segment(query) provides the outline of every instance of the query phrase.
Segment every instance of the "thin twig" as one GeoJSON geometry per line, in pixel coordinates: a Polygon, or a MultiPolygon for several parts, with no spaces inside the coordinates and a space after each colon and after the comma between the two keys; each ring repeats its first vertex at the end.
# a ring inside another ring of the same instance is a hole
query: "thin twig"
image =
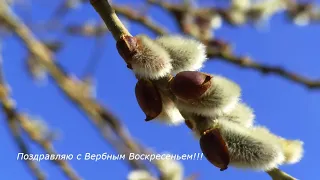
{"type": "Polygon", "coordinates": [[[154,22],[154,21],[138,12],[128,7],[124,6],[114,5],[113,7],[117,14],[124,16],[132,21],[137,22],[142,24],[150,30],[156,34],[161,35],[167,34],[167,30],[163,28],[154,22]]]}
{"type": "MultiPolygon", "coordinates": [[[[94,99],[83,95],[79,84],[69,77],[58,64],[56,64],[54,60],[50,51],[41,42],[37,40],[26,26],[12,13],[7,5],[0,5],[0,19],[23,41],[27,48],[34,56],[38,58],[40,63],[47,69],[50,75],[65,95],[80,108],[89,116],[93,123],[100,131],[103,136],[108,142],[109,138],[106,126],[111,126],[113,131],[120,139],[130,151],[137,154],[140,153],[140,147],[131,137],[129,133],[120,122],[115,118],[111,117],[111,113],[109,112],[101,105],[94,99]]],[[[146,167],[142,161],[134,160],[129,161],[129,164],[135,169],[146,169],[146,167]]],[[[118,35],[123,34],[120,30],[118,35]]]]}
{"type": "MultiPolygon", "coordinates": [[[[19,122],[24,130],[26,131],[30,138],[40,146],[47,154],[52,155],[58,155],[58,154],[52,145],[52,144],[49,140],[41,139],[37,138],[33,129],[31,129],[28,125],[28,121],[30,121],[26,116],[22,115],[16,111],[15,117],[19,122]]],[[[62,170],[66,177],[73,180],[79,180],[81,179],[74,169],[71,166],[67,161],[59,159],[52,159],[54,160],[50,160],[54,163],[62,170]]]]}
{"type": "Polygon", "coordinates": [[[103,19],[109,30],[112,34],[115,40],[117,41],[123,36],[131,36],[131,35],[127,29],[125,27],[117,16],[114,10],[109,3],[108,0],[90,0],[91,5],[92,5],[99,14],[102,19],[103,19]]]}
{"type": "Polygon", "coordinates": [[[214,57],[215,59],[213,60],[218,60],[230,63],[241,67],[247,69],[258,70],[260,73],[265,74],[274,74],[289,80],[298,84],[304,85],[306,87],[310,89],[319,89],[320,87],[320,80],[311,80],[305,77],[289,71],[281,67],[274,66],[258,63],[254,61],[249,57],[245,57],[237,56],[231,53],[227,52],[221,52],[218,54],[212,54],[208,51],[208,56],[210,57],[214,57]]]}
{"type": "MultiPolygon", "coordinates": [[[[1,100],[3,111],[6,113],[7,117],[7,121],[8,125],[13,137],[14,137],[16,143],[18,144],[19,150],[20,153],[29,154],[30,154],[29,148],[28,147],[24,141],[21,134],[20,130],[15,118],[14,117],[10,117],[10,110],[6,108],[8,108],[8,102],[1,100]]],[[[27,164],[31,172],[36,178],[38,180],[45,180],[46,178],[45,174],[42,171],[39,167],[37,163],[34,161],[28,159],[23,161],[27,164]]]]}
{"type": "MultiPolygon", "coordinates": [[[[274,74],[286,79],[304,86],[310,89],[320,89],[320,80],[311,80],[298,74],[289,71],[281,67],[274,66],[263,64],[258,63],[250,58],[238,56],[234,54],[230,51],[226,51],[223,49],[217,49],[213,52],[208,42],[213,41],[220,41],[213,39],[202,39],[199,37],[194,37],[201,40],[208,45],[207,53],[209,58],[214,58],[214,60],[218,60],[233,64],[244,68],[256,70],[264,74],[274,74]]],[[[186,30],[188,28],[184,28],[183,20],[183,16],[186,16],[188,12],[185,10],[187,9],[182,7],[184,6],[171,4],[162,1],[154,0],[147,0],[151,3],[155,5],[160,7],[169,12],[176,18],[180,25],[180,29],[185,33],[189,35],[194,36],[194,35],[186,30]]],[[[130,18],[129,13],[125,17],[130,18]]],[[[226,44],[225,46],[231,46],[226,44]]]]}
{"type": "Polygon", "coordinates": [[[268,175],[271,176],[273,180],[297,180],[297,179],[284,172],[277,168],[272,170],[271,170],[266,173],[270,174],[268,175]]]}
{"type": "MultiPolygon", "coordinates": [[[[114,39],[117,41],[121,39],[121,37],[126,36],[132,36],[119,19],[115,13],[108,0],[90,0],[90,2],[95,9],[99,14],[104,21],[107,26],[109,30],[113,35],[114,39]]],[[[171,180],[165,177],[172,177],[172,175],[168,174],[164,174],[164,172],[161,172],[161,168],[160,165],[155,162],[152,163],[160,170],[160,177],[166,178],[164,179],[167,180],[171,180]]],[[[137,146],[129,139],[125,139],[129,137],[123,135],[127,134],[123,131],[119,131],[121,132],[120,134],[125,141],[126,142],[132,146],[137,146]]],[[[147,152],[146,150],[142,150],[139,152],[147,152]]],[[[116,127],[114,127],[114,129],[119,129],[116,127]]]]}
{"type": "MultiPolygon", "coordinates": [[[[8,122],[11,129],[16,140],[17,141],[22,152],[29,154],[27,148],[27,147],[24,143],[20,133],[18,123],[19,123],[22,128],[26,131],[30,138],[46,151],[47,154],[52,154],[57,155],[52,145],[49,141],[40,139],[34,135],[36,134],[32,128],[31,130],[29,125],[28,127],[28,119],[17,111],[10,96],[9,92],[5,83],[2,71],[0,68],[1,81],[0,86],[0,97],[3,108],[3,110],[7,116],[8,122]]],[[[74,180],[79,180],[81,179],[76,173],[70,165],[64,160],[54,159],[53,162],[57,164],[68,178],[74,180]]],[[[35,172],[34,174],[40,179],[44,179],[44,176],[33,161],[27,159],[27,162],[30,167],[35,172]]]]}
{"type": "MultiPolygon", "coordinates": [[[[0,100],[2,107],[4,113],[6,114],[7,120],[8,125],[12,135],[19,148],[20,153],[29,154],[29,149],[27,145],[23,140],[17,120],[15,116],[16,112],[12,111],[12,106],[14,106],[14,103],[7,98],[8,92],[7,86],[4,81],[3,73],[2,69],[2,65],[1,48],[0,51],[0,100]]],[[[24,161],[32,174],[36,177],[37,180],[45,180],[46,178],[45,174],[40,168],[36,162],[28,159],[24,161]]]]}
{"type": "MultiPolygon", "coordinates": [[[[208,47],[208,57],[214,60],[222,61],[228,63],[230,63],[245,69],[250,69],[255,70],[263,74],[272,74],[277,75],[281,77],[304,86],[310,89],[320,89],[320,80],[313,80],[298,74],[294,72],[289,71],[282,67],[275,66],[259,63],[251,58],[247,57],[240,56],[229,52],[224,52],[222,49],[220,53],[212,52],[208,47]]],[[[158,35],[162,35],[167,34],[167,30],[166,30],[149,18],[138,12],[126,6],[114,5],[113,7],[118,14],[123,16],[133,21],[141,24],[153,32],[158,35]]],[[[299,3],[294,0],[283,0],[286,6],[285,12],[291,20],[301,12],[296,9],[300,9],[304,7],[308,10],[307,12],[311,18],[311,22],[320,22],[320,15],[316,15],[311,9],[310,4],[299,3]]],[[[147,2],[161,7],[167,11],[173,14],[178,21],[178,24],[182,25],[181,19],[183,15],[187,13],[187,10],[184,5],[178,4],[171,4],[163,1],[155,0],[148,0],[147,2]]],[[[228,19],[226,15],[229,13],[230,9],[225,9],[210,7],[212,8],[197,8],[194,13],[198,15],[203,14],[220,14],[223,19],[228,23],[233,26],[239,26],[228,19]]],[[[69,11],[65,10],[63,11],[63,16],[69,11]]],[[[190,35],[190,33],[185,31],[182,27],[181,30],[190,35]]],[[[82,3],[89,1],[87,0],[82,0],[82,3]]],[[[248,13],[248,16],[252,14],[253,13],[248,13]]],[[[68,8],[65,5],[64,8],[68,8]]]]}

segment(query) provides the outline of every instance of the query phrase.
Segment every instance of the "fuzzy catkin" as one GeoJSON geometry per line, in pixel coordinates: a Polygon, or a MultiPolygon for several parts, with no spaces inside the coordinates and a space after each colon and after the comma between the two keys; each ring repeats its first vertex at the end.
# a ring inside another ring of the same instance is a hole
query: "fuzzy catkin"
{"type": "Polygon", "coordinates": [[[285,159],[284,153],[282,149],[281,145],[277,139],[273,137],[270,133],[259,129],[252,130],[251,128],[246,128],[235,123],[228,121],[222,120],[218,120],[220,132],[227,144],[230,156],[230,165],[240,168],[251,169],[262,171],[266,171],[277,167],[283,163],[285,159]]]}
{"type": "Polygon", "coordinates": [[[162,103],[162,111],[156,119],[169,125],[178,125],[184,122],[184,119],[177,108],[174,102],[162,92],[160,91],[162,103]]]}
{"type": "Polygon", "coordinates": [[[175,74],[182,71],[194,71],[199,70],[203,67],[203,63],[207,60],[206,53],[206,47],[200,42],[196,40],[190,38],[177,35],[170,35],[168,36],[163,36],[159,37],[154,41],[163,47],[169,54],[172,60],[172,67],[173,65],[172,73],[175,74]]]}
{"type": "Polygon", "coordinates": [[[155,180],[157,179],[153,177],[148,171],[144,170],[134,170],[130,172],[127,177],[127,180],[155,180]]]}
{"type": "Polygon", "coordinates": [[[285,157],[285,163],[288,164],[293,164],[298,162],[302,159],[304,152],[303,146],[303,142],[299,140],[287,140],[282,138],[281,137],[280,142],[284,151],[285,157]]]}
{"type": "Polygon", "coordinates": [[[154,79],[158,79],[162,77],[166,76],[171,73],[172,68],[171,60],[172,62],[172,60],[166,50],[156,43],[151,39],[147,36],[143,35],[137,35],[136,37],[138,42],[138,46],[136,52],[132,57],[132,59],[130,62],[131,67],[134,72],[139,78],[154,79]]]}
{"type": "Polygon", "coordinates": [[[246,127],[250,127],[253,126],[254,122],[254,120],[255,116],[253,111],[249,106],[242,102],[238,102],[235,107],[230,113],[224,114],[221,116],[224,117],[229,121],[235,122],[240,124],[246,127]]]}
{"type": "Polygon", "coordinates": [[[196,128],[193,132],[195,138],[199,139],[201,133],[206,129],[210,129],[216,127],[218,127],[222,136],[227,144],[230,155],[230,165],[240,168],[260,170],[266,171],[284,164],[293,164],[299,162],[303,156],[304,151],[303,146],[303,142],[299,140],[291,140],[285,139],[272,133],[266,128],[262,126],[254,126],[246,127],[242,124],[228,119],[230,117],[223,116],[215,118],[202,117],[198,115],[191,115],[190,118],[192,123],[196,128]]]}
{"type": "Polygon", "coordinates": [[[257,126],[252,129],[254,129],[260,131],[265,131],[263,132],[273,135],[270,138],[277,140],[280,144],[284,153],[285,158],[284,163],[285,164],[293,164],[299,162],[302,158],[304,153],[303,142],[299,140],[289,140],[279,136],[273,134],[265,127],[257,126]]]}

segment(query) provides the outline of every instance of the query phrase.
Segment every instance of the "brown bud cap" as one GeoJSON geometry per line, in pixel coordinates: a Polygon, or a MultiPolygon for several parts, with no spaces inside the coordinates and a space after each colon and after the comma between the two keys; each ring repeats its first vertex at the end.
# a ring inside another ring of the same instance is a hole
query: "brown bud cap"
{"type": "Polygon", "coordinates": [[[132,59],[132,56],[136,53],[137,49],[137,39],[136,37],[128,36],[123,36],[117,41],[116,45],[118,52],[125,61],[127,63],[127,67],[129,68],[131,67],[130,63],[132,59]]]}
{"type": "Polygon", "coordinates": [[[146,117],[145,121],[149,121],[157,117],[162,111],[162,103],[160,94],[156,88],[152,83],[151,81],[145,80],[140,79],[137,83],[135,88],[135,92],[136,98],[140,107],[146,115],[146,117]]]}
{"type": "Polygon", "coordinates": [[[187,100],[193,100],[198,98],[206,92],[211,86],[211,82],[212,76],[208,74],[196,71],[184,71],[177,74],[170,83],[170,88],[173,94],[182,99],[187,100]]]}
{"type": "Polygon", "coordinates": [[[189,120],[185,120],[185,123],[187,127],[191,130],[193,130],[194,127],[191,121],[189,120]]]}
{"type": "Polygon", "coordinates": [[[200,146],[202,151],[204,155],[207,159],[210,162],[215,166],[221,169],[219,170],[222,171],[227,170],[230,159],[229,154],[227,146],[218,129],[214,128],[216,129],[211,129],[204,132],[201,137],[200,140],[200,146]]]}

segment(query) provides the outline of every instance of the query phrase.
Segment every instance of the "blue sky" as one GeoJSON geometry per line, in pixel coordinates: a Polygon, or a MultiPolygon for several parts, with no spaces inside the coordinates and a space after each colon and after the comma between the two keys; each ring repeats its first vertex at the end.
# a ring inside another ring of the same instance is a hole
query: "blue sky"
{"type": "MultiPolygon", "coordinates": [[[[301,139],[305,144],[305,155],[300,163],[280,167],[286,172],[301,180],[316,179],[320,176],[317,162],[320,161],[318,154],[319,147],[317,138],[320,126],[320,90],[310,90],[274,75],[264,75],[252,70],[245,70],[233,65],[218,61],[209,61],[202,71],[223,75],[237,82],[242,88],[242,99],[254,109],[257,123],[266,126],[273,132],[281,136],[292,139],[301,139]]],[[[16,38],[6,37],[3,52],[5,75],[13,91],[13,96],[17,103],[19,110],[42,117],[52,129],[57,129],[61,134],[61,138],[53,143],[59,153],[71,154],[96,153],[115,153],[109,145],[105,143],[98,132],[91,124],[88,118],[75,107],[60,91],[53,82],[45,86],[37,86],[28,75],[25,70],[25,60],[26,50],[16,38]]],[[[136,80],[116,51],[114,40],[109,36],[105,39],[106,47],[103,56],[95,73],[97,80],[97,98],[127,125],[132,135],[145,145],[152,148],[158,152],[168,151],[174,154],[191,154],[201,152],[199,145],[185,126],[171,127],[156,123],[144,123],[144,115],[137,104],[134,93],[134,88],[136,80]]],[[[233,43],[236,54],[251,56],[258,62],[274,65],[279,65],[313,79],[320,78],[319,69],[320,65],[319,56],[320,26],[312,25],[305,27],[298,27],[286,21],[284,15],[280,14],[273,17],[267,29],[257,29],[250,26],[243,26],[239,28],[234,28],[227,25],[217,31],[216,36],[233,43]]],[[[16,160],[18,150],[7,128],[3,113],[0,115],[0,138],[3,144],[0,155],[1,178],[9,180],[29,180],[33,179],[24,163],[16,160]]],[[[66,36],[64,49],[55,57],[67,70],[81,76],[90,56],[94,40],[89,38],[66,36]]],[[[125,178],[130,170],[124,161],[95,161],[73,160],[69,162],[84,179],[94,180],[107,179],[121,180],[125,178]]],[[[185,175],[200,173],[200,180],[219,179],[227,179],[266,180],[270,179],[267,174],[230,168],[226,171],[221,172],[204,159],[197,161],[181,161],[185,169],[185,175]]],[[[28,20],[37,23],[46,21],[59,2],[34,0],[32,6],[32,14],[24,17],[28,20]]],[[[88,4],[72,12],[64,19],[63,23],[81,23],[90,19],[100,19],[92,8],[88,4]]],[[[152,8],[150,12],[153,19],[174,32],[179,32],[169,15],[157,8],[152,8]]],[[[49,161],[41,161],[40,166],[46,172],[50,180],[61,180],[65,179],[60,170],[49,161]]],[[[138,24],[132,23],[129,28],[132,34],[144,33],[155,36],[138,24]]],[[[38,32],[38,37],[48,39],[58,37],[55,33],[38,32]]],[[[142,1],[114,0],[118,3],[130,3],[138,8],[142,1]]],[[[28,140],[32,153],[44,153],[34,144],[28,140]]],[[[19,7],[19,14],[27,14],[19,7]]]]}

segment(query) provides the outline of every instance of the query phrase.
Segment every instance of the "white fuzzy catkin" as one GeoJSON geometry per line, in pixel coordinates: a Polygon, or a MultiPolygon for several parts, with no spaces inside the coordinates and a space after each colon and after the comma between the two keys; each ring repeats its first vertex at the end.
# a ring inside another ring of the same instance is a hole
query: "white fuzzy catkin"
{"type": "Polygon", "coordinates": [[[251,0],[232,0],[231,3],[231,7],[237,10],[242,11],[246,11],[250,8],[251,4],[251,0]]]}
{"type": "Polygon", "coordinates": [[[241,88],[234,82],[226,78],[214,74],[211,80],[211,86],[199,99],[191,101],[177,100],[176,104],[179,109],[184,111],[190,113],[211,117],[216,117],[220,116],[224,114],[229,114],[236,106],[239,101],[241,93],[241,88]]]}
{"type": "Polygon", "coordinates": [[[152,177],[149,172],[148,172],[144,170],[133,170],[135,171],[131,171],[127,177],[127,180],[156,180],[156,178],[152,177]]]}
{"type": "Polygon", "coordinates": [[[285,155],[285,163],[289,164],[293,164],[298,162],[302,159],[304,151],[303,148],[303,142],[299,140],[291,140],[281,139],[280,142],[281,140],[282,147],[284,151],[285,155]]]}
{"type": "Polygon", "coordinates": [[[130,63],[132,69],[137,76],[141,78],[154,79],[158,79],[167,75],[171,72],[172,68],[170,55],[168,54],[166,50],[156,43],[151,39],[147,36],[143,35],[137,35],[136,37],[138,40],[138,45],[136,53],[133,55],[132,60],[130,63]]]}
{"type": "Polygon", "coordinates": [[[227,121],[223,119],[217,120],[220,132],[228,147],[230,158],[230,165],[240,168],[251,169],[262,171],[266,171],[277,167],[283,163],[285,159],[284,153],[282,149],[281,145],[277,139],[270,133],[259,128],[254,129],[252,128],[247,128],[233,122],[227,121]]]}
{"type": "Polygon", "coordinates": [[[293,164],[299,162],[303,156],[304,151],[303,146],[303,142],[299,140],[289,140],[279,136],[272,134],[267,128],[263,127],[254,127],[254,129],[258,129],[260,131],[265,131],[265,133],[268,133],[272,135],[273,136],[272,138],[277,140],[280,143],[284,153],[285,159],[284,164],[293,164]]]}
{"type": "MultiPolygon", "coordinates": [[[[182,164],[178,161],[171,159],[163,159],[159,160],[155,160],[157,161],[155,162],[164,176],[163,179],[174,180],[182,180],[183,178],[183,173],[184,173],[182,164]]],[[[164,152],[160,154],[165,155],[165,157],[168,155],[172,156],[172,154],[164,152]]]]}
{"type": "Polygon", "coordinates": [[[196,40],[190,38],[177,35],[170,35],[166,36],[162,36],[156,39],[155,41],[165,49],[166,49],[170,56],[173,61],[172,62],[173,70],[172,68],[172,73],[175,74],[182,71],[194,71],[198,70],[202,68],[203,64],[206,60],[206,47],[200,42],[196,40]]]}
{"type": "Polygon", "coordinates": [[[155,119],[159,119],[162,122],[164,122],[168,124],[169,125],[178,125],[184,122],[184,119],[177,108],[175,104],[170,98],[166,96],[162,93],[160,91],[162,103],[162,111],[158,117],[155,119]]]}
{"type": "Polygon", "coordinates": [[[242,102],[239,102],[231,112],[223,115],[221,116],[223,117],[229,121],[235,122],[240,124],[246,127],[250,127],[253,126],[254,122],[255,116],[253,111],[249,106],[242,102]]]}

